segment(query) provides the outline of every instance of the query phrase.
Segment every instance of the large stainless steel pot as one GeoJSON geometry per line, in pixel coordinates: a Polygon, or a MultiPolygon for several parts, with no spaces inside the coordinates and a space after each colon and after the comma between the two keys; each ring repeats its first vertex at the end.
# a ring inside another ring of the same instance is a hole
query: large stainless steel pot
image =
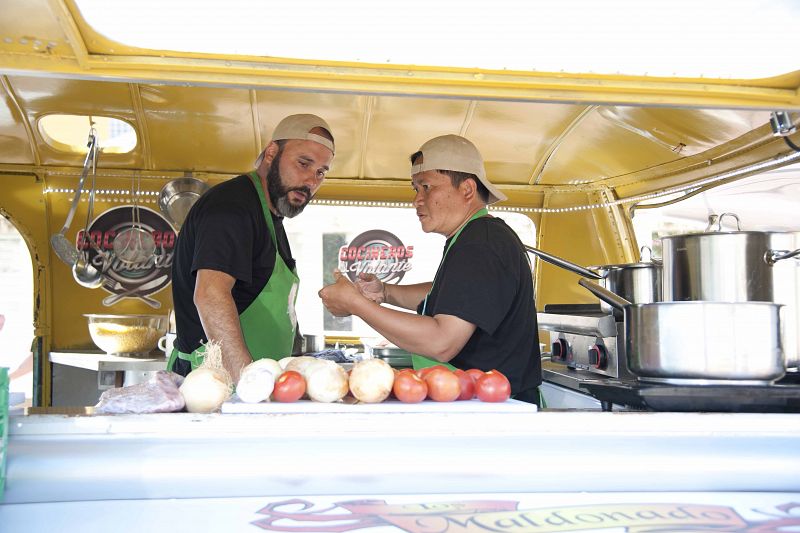
{"type": "Polygon", "coordinates": [[[582,279],[578,282],[597,296],[615,307],[623,309],[625,316],[625,337],[626,355],[629,369],[641,379],[674,382],[685,380],[722,380],[741,383],[775,381],[785,374],[784,354],[781,343],[780,318],[781,304],[762,302],[746,302],[732,303],[699,301],[632,304],[592,282],[582,279]]]}
{"type": "MultiPolygon", "coordinates": [[[[597,280],[606,289],[633,303],[647,303],[662,301],[662,264],[652,261],[641,261],[636,263],[624,264],[593,266],[585,268],[531,246],[525,245],[527,251],[536,255],[545,261],[585,277],[597,280]]],[[[601,308],[609,313],[613,309],[609,304],[601,299],[601,308]]]]}
{"type": "Polygon", "coordinates": [[[770,302],[786,305],[783,311],[784,335],[783,341],[787,368],[796,368],[800,363],[800,263],[790,258],[800,256],[800,232],[721,231],[721,220],[728,216],[738,219],[731,213],[720,215],[716,231],[662,237],[664,270],[663,277],[663,301],[770,302]]]}

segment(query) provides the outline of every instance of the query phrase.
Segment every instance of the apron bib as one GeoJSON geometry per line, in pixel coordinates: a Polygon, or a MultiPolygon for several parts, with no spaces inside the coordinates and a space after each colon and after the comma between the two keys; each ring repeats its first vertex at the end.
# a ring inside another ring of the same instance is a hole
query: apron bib
{"type": "MultiPolygon", "coordinates": [[[[257,191],[275,251],[275,266],[268,282],[253,302],[238,316],[246,345],[254,360],[269,358],[277,360],[291,355],[297,323],[295,307],[299,284],[299,278],[295,272],[287,266],[279,252],[274,225],[259,177],[252,171],[249,175],[257,191]]],[[[189,355],[173,349],[167,368],[172,370],[176,357],[190,362],[193,370],[202,364],[205,346],[201,346],[189,355]]]]}
{"type": "MultiPolygon", "coordinates": [[[[488,215],[488,208],[483,208],[478,211],[457,231],[448,245],[438,267],[430,290],[426,296],[423,303],[422,315],[425,315],[428,298],[432,291],[442,265],[450,249],[456,241],[463,230],[470,222],[478,218],[488,215]]],[[[444,366],[453,371],[457,368],[448,363],[443,363],[427,357],[415,354],[412,354],[412,362],[414,370],[439,365],[444,366]]]]}

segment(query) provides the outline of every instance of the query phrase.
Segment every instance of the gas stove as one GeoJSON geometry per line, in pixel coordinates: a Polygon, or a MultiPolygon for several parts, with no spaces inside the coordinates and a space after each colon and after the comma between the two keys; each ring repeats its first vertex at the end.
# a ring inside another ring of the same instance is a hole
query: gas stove
{"type": "Polygon", "coordinates": [[[635,378],[628,368],[625,353],[624,323],[621,317],[602,311],[599,304],[546,304],[543,313],[537,313],[538,325],[540,329],[550,332],[550,362],[565,366],[570,369],[612,378],[626,380],[635,378]]]}
{"type": "Polygon", "coordinates": [[[698,412],[729,412],[796,413],[800,411],[800,376],[795,372],[773,383],[763,384],[752,384],[720,381],[713,384],[707,381],[690,384],[653,383],[645,381],[621,381],[612,379],[600,381],[584,381],[579,386],[601,402],[601,408],[606,411],[610,411],[613,404],[622,405],[636,409],[655,411],[698,412]]]}
{"type": "Polygon", "coordinates": [[[638,377],[629,370],[626,357],[624,322],[622,317],[603,312],[598,304],[549,304],[537,316],[539,328],[550,332],[550,361],[543,365],[543,373],[548,381],[588,394],[600,401],[602,409],[611,411],[612,405],[647,411],[709,412],[800,412],[800,373],[794,372],[775,382],[752,382],[721,380],[656,380],[638,377]]]}

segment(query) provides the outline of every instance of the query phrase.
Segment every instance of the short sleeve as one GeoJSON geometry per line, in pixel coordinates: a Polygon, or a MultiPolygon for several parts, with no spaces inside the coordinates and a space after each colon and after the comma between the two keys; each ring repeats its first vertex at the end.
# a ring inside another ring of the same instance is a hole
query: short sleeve
{"type": "Polygon", "coordinates": [[[508,313],[515,298],[519,275],[519,270],[501,259],[494,250],[475,244],[467,244],[459,247],[454,246],[448,254],[446,268],[436,282],[439,286],[435,305],[432,310],[433,314],[446,314],[456,316],[475,325],[489,334],[493,335],[508,313]]]}
{"type": "Polygon", "coordinates": [[[193,273],[200,269],[208,269],[222,271],[247,284],[252,283],[252,266],[254,243],[256,231],[255,224],[250,214],[242,206],[229,202],[209,202],[198,217],[195,229],[196,235],[195,249],[191,267],[193,273]]]}

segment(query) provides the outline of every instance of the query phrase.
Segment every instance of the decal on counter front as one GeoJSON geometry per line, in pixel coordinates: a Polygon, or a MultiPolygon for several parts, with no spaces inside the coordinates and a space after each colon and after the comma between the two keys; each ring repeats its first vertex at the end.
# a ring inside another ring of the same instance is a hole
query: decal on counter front
{"type": "Polygon", "coordinates": [[[404,245],[398,237],[388,231],[375,229],[367,231],[357,236],[347,245],[339,248],[339,270],[347,275],[351,281],[355,281],[359,273],[375,274],[382,281],[388,283],[399,283],[403,277],[412,267],[411,261],[414,247],[404,245]]]}
{"type": "Polygon", "coordinates": [[[134,206],[120,206],[105,211],[90,223],[87,233],[82,230],[78,233],[76,246],[79,251],[86,253],[90,263],[104,275],[103,289],[111,294],[103,300],[103,305],[110,306],[124,298],[138,298],[154,307],[160,307],[160,302],[148,297],[166,287],[171,281],[171,268],[176,238],[176,234],[170,223],[159,213],[145,207],[138,207],[138,215],[139,223],[134,224],[134,206]],[[155,252],[136,263],[122,261],[114,252],[114,240],[117,235],[135,226],[140,227],[151,235],[155,244],[155,252]]]}
{"type": "Polygon", "coordinates": [[[344,532],[377,527],[395,526],[398,530],[413,533],[452,533],[505,532],[518,533],[615,530],[637,533],[653,532],[704,531],[767,532],[800,531],[800,503],[788,503],[767,511],[752,509],[748,510],[764,517],[763,521],[746,520],[732,507],[722,505],[681,503],[603,503],[584,505],[518,509],[520,502],[512,501],[471,500],[431,503],[399,504],[393,505],[383,500],[360,500],[340,502],[317,509],[312,501],[301,499],[291,499],[269,504],[257,511],[265,517],[251,523],[264,530],[288,532],[344,532]]]}

